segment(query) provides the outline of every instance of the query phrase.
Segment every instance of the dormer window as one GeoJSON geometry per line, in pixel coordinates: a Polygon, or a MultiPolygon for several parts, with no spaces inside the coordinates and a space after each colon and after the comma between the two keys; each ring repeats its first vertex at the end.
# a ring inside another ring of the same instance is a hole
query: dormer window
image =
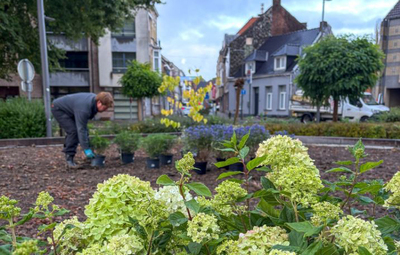
{"type": "Polygon", "coordinates": [[[285,70],[286,68],[286,56],[278,56],[280,57],[275,57],[275,61],[274,68],[275,71],[281,70],[285,70]]]}
{"type": "Polygon", "coordinates": [[[254,61],[250,61],[252,62],[247,62],[246,64],[246,68],[245,72],[247,75],[248,71],[248,70],[252,70],[251,71],[253,75],[255,73],[255,69],[256,65],[254,61]]]}

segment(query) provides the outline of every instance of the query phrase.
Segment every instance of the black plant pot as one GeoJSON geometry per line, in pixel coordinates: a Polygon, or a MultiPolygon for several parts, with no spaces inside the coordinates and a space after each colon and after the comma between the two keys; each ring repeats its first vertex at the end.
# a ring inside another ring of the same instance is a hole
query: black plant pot
{"type": "Polygon", "coordinates": [[[160,164],[163,165],[168,165],[172,164],[173,159],[173,155],[167,155],[161,154],[160,157],[160,164]]]}
{"type": "Polygon", "coordinates": [[[96,167],[104,167],[105,161],[105,156],[101,155],[96,155],[91,161],[91,166],[96,167]]]}
{"type": "MultiPolygon", "coordinates": [[[[226,159],[222,158],[216,158],[217,163],[220,162],[226,161],[226,159]]],[[[221,169],[228,169],[225,167],[220,167],[222,168],[218,168],[221,169]]]]}
{"type": "Polygon", "coordinates": [[[147,158],[146,164],[147,162],[147,168],[159,168],[160,166],[160,162],[159,158],[147,158]]]}
{"type": "Polygon", "coordinates": [[[243,164],[240,162],[236,163],[235,163],[231,165],[229,165],[229,171],[243,171],[243,164]]]}
{"type": "Polygon", "coordinates": [[[195,172],[200,175],[206,174],[207,164],[207,162],[195,162],[194,167],[198,169],[194,169],[195,172]]]}
{"type": "Polygon", "coordinates": [[[121,160],[123,164],[128,164],[134,162],[134,153],[121,153],[121,160]]]}

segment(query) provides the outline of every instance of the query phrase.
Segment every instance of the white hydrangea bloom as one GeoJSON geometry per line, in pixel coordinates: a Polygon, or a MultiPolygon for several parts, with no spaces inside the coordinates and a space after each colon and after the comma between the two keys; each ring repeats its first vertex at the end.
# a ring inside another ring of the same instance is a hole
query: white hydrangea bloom
{"type": "MultiPolygon", "coordinates": [[[[187,216],[189,216],[188,215],[184,201],[179,191],[179,187],[177,186],[165,186],[161,188],[155,193],[154,199],[158,200],[163,201],[167,207],[167,211],[170,215],[171,214],[175,212],[180,212],[187,216]]],[[[191,200],[192,199],[192,195],[190,194],[188,190],[185,193],[185,197],[187,201],[191,200]]]]}

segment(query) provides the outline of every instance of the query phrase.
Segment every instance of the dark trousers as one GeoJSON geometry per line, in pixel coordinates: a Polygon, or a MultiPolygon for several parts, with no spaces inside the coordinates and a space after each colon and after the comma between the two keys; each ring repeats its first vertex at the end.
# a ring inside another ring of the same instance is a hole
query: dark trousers
{"type": "Polygon", "coordinates": [[[74,156],[76,153],[76,149],[78,145],[79,141],[77,131],[75,120],[74,118],[69,116],[56,106],[52,106],[52,110],[51,110],[54,117],[57,121],[62,129],[64,129],[66,133],[63,152],[67,155],[74,156]]]}

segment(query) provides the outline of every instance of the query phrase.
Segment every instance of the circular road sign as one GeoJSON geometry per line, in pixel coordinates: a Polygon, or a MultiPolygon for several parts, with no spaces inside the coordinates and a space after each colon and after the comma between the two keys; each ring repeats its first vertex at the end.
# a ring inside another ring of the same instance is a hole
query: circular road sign
{"type": "Polygon", "coordinates": [[[18,73],[22,80],[22,81],[26,82],[30,82],[33,80],[35,73],[33,64],[27,59],[22,59],[18,64],[18,73]]]}

